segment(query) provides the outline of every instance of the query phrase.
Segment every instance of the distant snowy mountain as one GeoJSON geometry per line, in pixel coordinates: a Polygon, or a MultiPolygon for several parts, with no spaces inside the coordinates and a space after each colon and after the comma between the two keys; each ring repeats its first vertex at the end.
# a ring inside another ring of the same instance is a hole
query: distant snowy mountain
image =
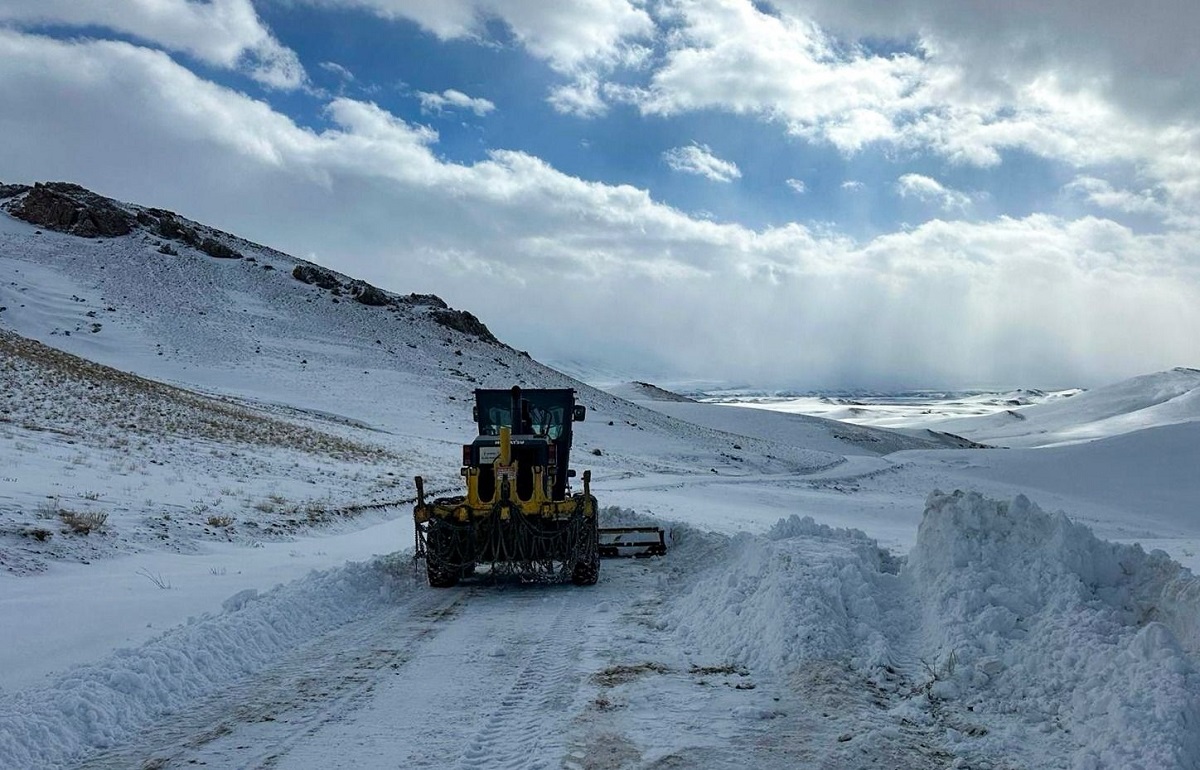
{"type": "Polygon", "coordinates": [[[983,442],[1014,447],[1037,447],[1079,442],[1121,435],[1145,429],[1200,420],[1200,370],[1181,367],[1170,370],[1136,377],[1114,384],[1082,392],[1070,397],[1027,406],[1019,406],[987,416],[945,420],[932,426],[983,442]]]}

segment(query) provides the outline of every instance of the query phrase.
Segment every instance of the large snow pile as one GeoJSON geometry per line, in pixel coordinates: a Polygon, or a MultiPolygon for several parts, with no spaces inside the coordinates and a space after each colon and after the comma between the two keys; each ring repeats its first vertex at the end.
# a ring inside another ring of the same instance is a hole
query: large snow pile
{"type": "Polygon", "coordinates": [[[1200,762],[1200,678],[1194,662],[1200,640],[1200,581],[1161,552],[1102,541],[1062,514],[1046,514],[1022,495],[1009,502],[989,500],[977,494],[931,494],[907,572],[923,602],[926,641],[942,660],[953,654],[956,665],[945,674],[943,696],[958,697],[977,714],[1020,713],[1043,731],[1063,730],[1065,740],[1075,744],[1072,760],[1075,767],[1185,767],[1200,762]]]}
{"type": "Polygon", "coordinates": [[[1022,495],[1009,502],[986,499],[978,493],[930,494],[916,545],[906,561],[893,558],[860,531],[830,528],[803,517],[783,520],[765,537],[741,535],[730,540],[730,552],[676,601],[666,619],[686,647],[737,663],[804,681],[804,672],[835,661],[860,690],[873,689],[886,711],[885,723],[859,720],[860,746],[891,746],[915,728],[951,755],[984,759],[1025,759],[1042,767],[1195,767],[1200,761],[1200,678],[1194,658],[1200,650],[1200,580],[1162,553],[1104,541],[1062,514],[1046,514],[1022,495]]]}
{"type": "Polygon", "coordinates": [[[3,766],[27,768],[59,766],[85,751],[117,745],[161,715],[187,707],[196,699],[273,663],[294,649],[351,620],[382,611],[396,595],[410,592],[414,584],[411,571],[397,565],[394,558],[382,558],[321,572],[261,595],[252,590],[239,592],[225,601],[223,613],[198,618],[138,647],[118,650],[105,660],[67,670],[46,687],[0,695],[0,756],[3,766]]]}
{"type": "Polygon", "coordinates": [[[778,522],[765,538],[741,533],[729,543],[732,553],[676,603],[670,619],[687,643],[717,647],[717,655],[752,667],[779,670],[807,660],[848,658],[862,668],[885,664],[890,652],[882,630],[898,619],[888,617],[896,608],[883,601],[897,581],[895,560],[862,532],[816,524],[811,517],[792,517],[778,522]]]}

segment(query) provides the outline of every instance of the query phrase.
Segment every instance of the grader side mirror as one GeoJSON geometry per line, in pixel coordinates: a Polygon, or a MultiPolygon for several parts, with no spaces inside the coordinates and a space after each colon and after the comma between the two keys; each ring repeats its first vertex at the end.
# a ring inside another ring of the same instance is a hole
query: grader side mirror
{"type": "Polygon", "coordinates": [[[582,405],[576,405],[573,407],[572,418],[575,421],[584,421],[586,414],[586,407],[582,405]]]}

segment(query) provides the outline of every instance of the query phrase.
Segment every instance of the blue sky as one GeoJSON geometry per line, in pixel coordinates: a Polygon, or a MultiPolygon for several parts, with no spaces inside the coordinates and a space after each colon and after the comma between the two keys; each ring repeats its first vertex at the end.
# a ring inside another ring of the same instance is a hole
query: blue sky
{"type": "Polygon", "coordinates": [[[223,0],[119,0],[97,5],[64,0],[0,0],[0,181],[74,180],[120,199],[162,206],[399,291],[433,291],[480,316],[502,339],[545,360],[642,379],[731,381],[787,387],[888,387],[1088,384],[1199,361],[1200,88],[1189,75],[1200,61],[1187,35],[1200,13],[1182,2],[1141,9],[1106,0],[1082,8],[1070,0],[992,4],[921,0],[901,6],[856,0],[223,0]]]}

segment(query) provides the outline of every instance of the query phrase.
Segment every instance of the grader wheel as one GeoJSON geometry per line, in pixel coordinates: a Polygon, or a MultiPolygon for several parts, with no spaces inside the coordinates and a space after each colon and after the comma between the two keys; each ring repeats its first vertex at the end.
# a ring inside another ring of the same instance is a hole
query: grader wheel
{"type": "Polygon", "coordinates": [[[597,584],[599,573],[599,556],[575,563],[571,578],[573,584],[579,586],[588,586],[597,584]]]}
{"type": "Polygon", "coordinates": [[[444,531],[440,527],[430,528],[428,536],[428,550],[426,558],[427,575],[430,586],[438,588],[446,588],[456,586],[463,571],[461,567],[456,564],[457,558],[454,547],[454,539],[451,533],[444,531]]]}

